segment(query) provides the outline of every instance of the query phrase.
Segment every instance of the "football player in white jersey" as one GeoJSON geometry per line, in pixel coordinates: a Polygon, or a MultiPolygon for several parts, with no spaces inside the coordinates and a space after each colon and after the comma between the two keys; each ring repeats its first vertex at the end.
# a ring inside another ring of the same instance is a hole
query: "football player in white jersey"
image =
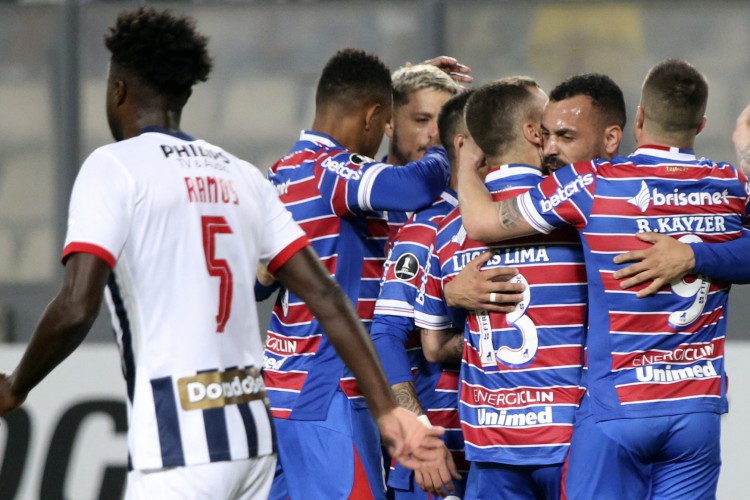
{"type": "Polygon", "coordinates": [[[115,142],[94,151],[81,167],[71,198],[68,230],[63,257],[65,272],[61,290],[44,313],[18,367],[9,377],[0,373],[0,416],[22,404],[30,390],[82,343],[99,311],[105,291],[122,357],[128,395],[130,471],[127,498],[262,498],[268,495],[276,460],[276,446],[260,369],[263,351],[254,302],[255,269],[261,258],[269,261],[269,270],[288,288],[309,304],[339,354],[354,373],[392,453],[409,466],[439,458],[439,430],[427,429],[410,413],[396,406],[371,343],[351,304],[312,251],[305,235],[279,200],[275,190],[252,165],[207,142],[195,139],[180,130],[180,116],[195,83],[206,80],[213,64],[206,49],[207,39],[195,31],[193,20],[148,8],[121,14],[104,39],[111,56],[107,90],[107,117],[115,142]]]}

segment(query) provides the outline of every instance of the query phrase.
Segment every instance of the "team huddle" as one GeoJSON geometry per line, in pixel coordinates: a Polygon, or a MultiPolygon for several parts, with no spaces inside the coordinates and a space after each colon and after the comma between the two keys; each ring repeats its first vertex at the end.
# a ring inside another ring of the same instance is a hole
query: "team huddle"
{"type": "Polygon", "coordinates": [[[213,62],[192,20],[147,7],[121,14],[104,39],[112,55],[107,86],[107,116],[115,143],[96,149],[83,164],[72,193],[61,290],[44,313],[21,362],[12,375],[0,375],[0,416],[22,404],[30,390],[81,343],[106,298],[122,357],[129,416],[127,498],[416,499],[538,499],[715,498],[720,468],[720,415],[728,411],[724,352],[729,284],[750,282],[745,262],[750,224],[750,105],[739,117],[734,137],[740,168],[695,156],[694,139],[706,125],[707,78],[688,62],[669,58],[648,71],[632,125],[637,150],[626,156],[618,151],[627,120],[623,93],[612,79],[596,72],[571,76],[546,93],[528,76],[509,76],[469,89],[469,68],[446,56],[392,72],[377,56],[355,49],[340,50],[328,60],[318,81],[313,124],[263,178],[256,167],[179,129],[180,116],[195,83],[207,80],[213,62]],[[261,336],[254,302],[275,296],[268,332],[261,336]],[[390,140],[386,157],[375,160],[384,135],[390,140]]]}

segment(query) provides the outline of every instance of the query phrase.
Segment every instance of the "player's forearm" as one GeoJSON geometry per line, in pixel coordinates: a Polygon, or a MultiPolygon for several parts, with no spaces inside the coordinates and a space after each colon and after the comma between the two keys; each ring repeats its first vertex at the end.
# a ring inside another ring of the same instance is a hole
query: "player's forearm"
{"type": "Polygon", "coordinates": [[[388,382],[391,386],[403,382],[407,382],[412,380],[411,368],[406,349],[404,344],[408,338],[408,334],[399,327],[401,322],[410,324],[409,331],[413,330],[413,323],[403,318],[397,317],[376,315],[371,328],[370,335],[381,363],[384,369],[388,382]]]}
{"type": "Polygon", "coordinates": [[[423,330],[421,332],[423,350],[425,357],[429,362],[438,363],[456,363],[461,361],[464,343],[463,333],[458,330],[423,330]]]}
{"type": "Polygon", "coordinates": [[[87,315],[73,317],[75,305],[65,304],[63,300],[55,299],[47,308],[19,364],[10,377],[11,388],[15,394],[24,397],[58,365],[72,353],[80,344],[86,336],[95,318],[87,315]]]}
{"type": "Polygon", "coordinates": [[[750,236],[743,234],[742,237],[728,242],[718,243],[691,243],[690,246],[694,253],[695,261],[694,272],[703,275],[737,284],[745,284],[750,283],[750,266],[748,262],[750,258],[750,236]]]}
{"type": "Polygon", "coordinates": [[[441,148],[431,148],[423,158],[401,167],[387,168],[381,171],[373,184],[371,196],[371,207],[376,210],[387,210],[414,211],[429,205],[437,198],[447,185],[450,168],[445,151],[441,148]]]}
{"type": "Polygon", "coordinates": [[[399,406],[408,410],[417,415],[422,415],[425,413],[418,399],[415,387],[413,382],[402,382],[391,386],[392,391],[399,406]]]}
{"type": "Polygon", "coordinates": [[[70,256],[67,261],[61,290],[46,309],[18,366],[10,378],[11,388],[24,396],[61,362],[76,349],[84,339],[97,316],[100,308],[104,288],[110,275],[110,269],[104,261],[94,255],[82,253],[77,253],[70,256]]]}

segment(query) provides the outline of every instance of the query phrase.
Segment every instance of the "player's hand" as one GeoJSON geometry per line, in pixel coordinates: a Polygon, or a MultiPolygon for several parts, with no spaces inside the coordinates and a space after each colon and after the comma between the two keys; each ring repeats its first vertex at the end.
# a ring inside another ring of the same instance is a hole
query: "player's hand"
{"type": "MultiPolygon", "coordinates": [[[[422,64],[432,65],[440,69],[446,73],[456,82],[460,84],[465,83],[472,83],[474,79],[470,74],[471,72],[471,68],[462,64],[455,58],[448,56],[440,56],[424,61],[422,64]]],[[[413,66],[409,61],[404,65],[407,67],[413,66]]]]}
{"type": "Polygon", "coordinates": [[[444,291],[445,299],[449,306],[470,310],[484,310],[502,313],[512,312],[523,297],[524,285],[517,283],[508,283],[509,279],[518,274],[518,269],[507,267],[501,267],[483,270],[482,266],[492,258],[495,252],[485,251],[467,264],[463,268],[454,278],[445,285],[444,291]]]}
{"type": "Polygon", "coordinates": [[[619,280],[624,279],[619,286],[624,289],[628,289],[650,281],[648,285],[637,292],[637,298],[643,298],[656,293],[663,287],[675,280],[680,279],[693,270],[695,265],[695,257],[692,249],[689,245],[667,235],[653,232],[641,232],[635,236],[642,241],[653,244],[649,248],[627,252],[616,256],[613,262],[620,264],[627,262],[636,262],[613,273],[614,278],[619,280]]]}
{"type": "Polygon", "coordinates": [[[4,415],[20,406],[25,401],[26,397],[17,395],[12,389],[11,380],[6,374],[0,372],[0,416],[4,415]]]}
{"type": "Polygon", "coordinates": [[[418,420],[415,414],[401,407],[395,407],[377,418],[377,422],[383,441],[386,445],[391,456],[404,466],[412,470],[435,463],[442,459],[444,445],[440,437],[444,432],[443,427],[428,427],[418,420]]]}
{"type": "Polygon", "coordinates": [[[465,170],[480,171],[485,165],[485,157],[483,152],[470,135],[457,135],[454,139],[454,147],[456,151],[459,170],[465,170]]]}
{"type": "Polygon", "coordinates": [[[420,488],[424,491],[432,495],[440,497],[444,497],[455,493],[455,486],[452,479],[460,480],[461,476],[458,472],[449,449],[443,445],[444,453],[443,457],[437,464],[420,468],[415,470],[415,480],[420,488]]]}
{"type": "Polygon", "coordinates": [[[741,113],[737,119],[736,126],[732,136],[732,140],[734,144],[738,159],[738,166],[745,174],[750,174],[750,103],[741,113]]]}

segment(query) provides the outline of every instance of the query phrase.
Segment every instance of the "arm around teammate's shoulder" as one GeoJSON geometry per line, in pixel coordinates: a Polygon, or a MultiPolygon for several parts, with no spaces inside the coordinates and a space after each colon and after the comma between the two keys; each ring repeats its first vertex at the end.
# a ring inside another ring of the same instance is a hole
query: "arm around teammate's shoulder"
{"type": "Polygon", "coordinates": [[[395,166],[383,164],[380,168],[376,167],[365,174],[360,190],[363,198],[367,200],[367,205],[374,210],[386,210],[415,211],[427,207],[442,193],[448,182],[450,171],[450,166],[445,150],[441,147],[433,147],[427,151],[423,158],[409,163],[403,166],[395,166]]]}

